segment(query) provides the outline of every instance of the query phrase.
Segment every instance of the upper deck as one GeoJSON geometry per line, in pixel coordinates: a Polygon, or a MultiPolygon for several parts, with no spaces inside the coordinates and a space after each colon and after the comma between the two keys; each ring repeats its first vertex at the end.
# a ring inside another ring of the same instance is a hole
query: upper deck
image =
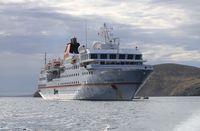
{"type": "Polygon", "coordinates": [[[52,81],[57,80],[61,78],[68,77],[72,78],[77,77],[80,71],[86,72],[90,72],[92,70],[117,70],[152,70],[152,66],[144,65],[143,63],[147,61],[143,59],[142,53],[139,51],[138,47],[133,48],[131,47],[127,49],[121,48],[120,47],[120,39],[118,38],[112,38],[112,35],[109,34],[109,31],[105,24],[104,25],[102,36],[104,36],[104,41],[94,41],[90,49],[85,46],[79,44],[76,38],[72,38],[70,42],[68,43],[67,44],[64,53],[64,59],[55,59],[46,64],[46,62],[45,61],[45,66],[42,70],[40,74],[40,81],[45,82],[46,80],[48,81],[52,81]]]}
{"type": "Polygon", "coordinates": [[[137,55],[142,54],[138,49],[137,47],[134,49],[96,49],[92,48],[90,49],[86,49],[86,52],[90,54],[94,53],[99,54],[136,54],[134,55],[139,54],[137,55]]]}
{"type": "Polygon", "coordinates": [[[121,65],[141,65],[147,60],[143,60],[142,55],[143,54],[139,51],[138,47],[125,49],[124,48],[120,48],[120,39],[118,38],[113,38],[108,27],[104,24],[104,26],[101,30],[101,34],[104,39],[103,40],[105,41],[94,41],[92,44],[91,48],[87,48],[86,46],[82,45],[79,44],[76,40],[76,38],[73,38],[69,44],[67,45],[66,52],[67,56],[65,60],[65,64],[79,63],[81,66],[85,66],[91,64],[108,65],[112,65],[116,64],[121,65]]]}

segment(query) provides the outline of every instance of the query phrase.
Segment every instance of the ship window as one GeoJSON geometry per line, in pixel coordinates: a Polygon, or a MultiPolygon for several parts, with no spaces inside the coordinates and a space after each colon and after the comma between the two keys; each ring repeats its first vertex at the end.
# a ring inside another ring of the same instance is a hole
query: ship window
{"type": "Polygon", "coordinates": [[[119,59],[125,59],[125,54],[119,54],[119,59]]]}
{"type": "Polygon", "coordinates": [[[100,57],[102,59],[107,59],[107,54],[101,54],[100,57]]]}
{"type": "Polygon", "coordinates": [[[91,54],[91,59],[97,59],[97,54],[91,54]]]}
{"type": "Polygon", "coordinates": [[[122,65],[124,65],[124,62],[121,62],[122,65]]]}
{"type": "Polygon", "coordinates": [[[81,60],[85,60],[88,59],[88,54],[82,54],[81,56],[81,60]]]}
{"type": "Polygon", "coordinates": [[[115,62],[111,62],[111,64],[115,64],[115,62]]]}
{"type": "Polygon", "coordinates": [[[110,54],[110,59],[116,59],[116,54],[110,54]]]}
{"type": "Polygon", "coordinates": [[[103,61],[101,62],[99,63],[103,65],[106,63],[103,61]]]}
{"type": "Polygon", "coordinates": [[[142,55],[136,55],[135,59],[138,60],[142,59],[142,55]]]}
{"type": "Polygon", "coordinates": [[[133,59],[133,55],[132,54],[128,54],[127,59],[133,59]]]}

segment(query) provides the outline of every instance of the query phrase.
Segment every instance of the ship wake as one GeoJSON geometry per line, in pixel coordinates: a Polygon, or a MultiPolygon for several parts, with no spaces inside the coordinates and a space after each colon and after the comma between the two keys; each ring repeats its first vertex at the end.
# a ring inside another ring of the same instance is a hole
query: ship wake
{"type": "Polygon", "coordinates": [[[199,120],[200,122],[200,111],[196,112],[192,115],[192,116],[187,119],[183,121],[174,128],[174,131],[199,131],[200,127],[199,120]]]}

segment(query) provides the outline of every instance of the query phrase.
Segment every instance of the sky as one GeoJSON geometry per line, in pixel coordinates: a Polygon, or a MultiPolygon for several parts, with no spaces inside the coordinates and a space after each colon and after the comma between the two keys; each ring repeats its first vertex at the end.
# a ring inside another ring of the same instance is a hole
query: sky
{"type": "Polygon", "coordinates": [[[54,0],[0,0],[0,84],[0,95],[32,94],[37,88],[37,81],[40,69],[44,63],[44,52],[47,52],[48,59],[56,57],[62,57],[65,46],[71,38],[75,36],[81,44],[85,44],[85,24],[87,20],[88,45],[91,45],[93,41],[100,40],[97,34],[104,22],[113,27],[114,35],[120,38],[120,46],[123,48],[134,48],[136,45],[144,53],[144,59],[148,60],[147,64],[153,64],[172,63],[183,64],[200,67],[200,0],[124,0],[123,1],[117,0],[54,0]]]}

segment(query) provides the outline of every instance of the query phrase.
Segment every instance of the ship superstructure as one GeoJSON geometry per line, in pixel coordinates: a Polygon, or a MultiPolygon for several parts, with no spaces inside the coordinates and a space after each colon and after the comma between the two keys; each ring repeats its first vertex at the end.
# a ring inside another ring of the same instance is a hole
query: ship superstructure
{"type": "Polygon", "coordinates": [[[69,100],[73,99],[86,100],[132,100],[135,94],[141,87],[153,69],[151,65],[146,65],[142,63],[146,62],[143,58],[141,53],[137,47],[133,49],[120,49],[120,43],[119,38],[112,38],[111,32],[112,28],[108,28],[105,23],[99,34],[104,37],[103,41],[94,41],[91,48],[87,48],[87,47],[78,43],[76,38],[72,38],[70,42],[66,46],[63,59],[55,59],[45,65],[40,72],[38,88],[40,95],[45,99],[52,99],[69,100]]]}

